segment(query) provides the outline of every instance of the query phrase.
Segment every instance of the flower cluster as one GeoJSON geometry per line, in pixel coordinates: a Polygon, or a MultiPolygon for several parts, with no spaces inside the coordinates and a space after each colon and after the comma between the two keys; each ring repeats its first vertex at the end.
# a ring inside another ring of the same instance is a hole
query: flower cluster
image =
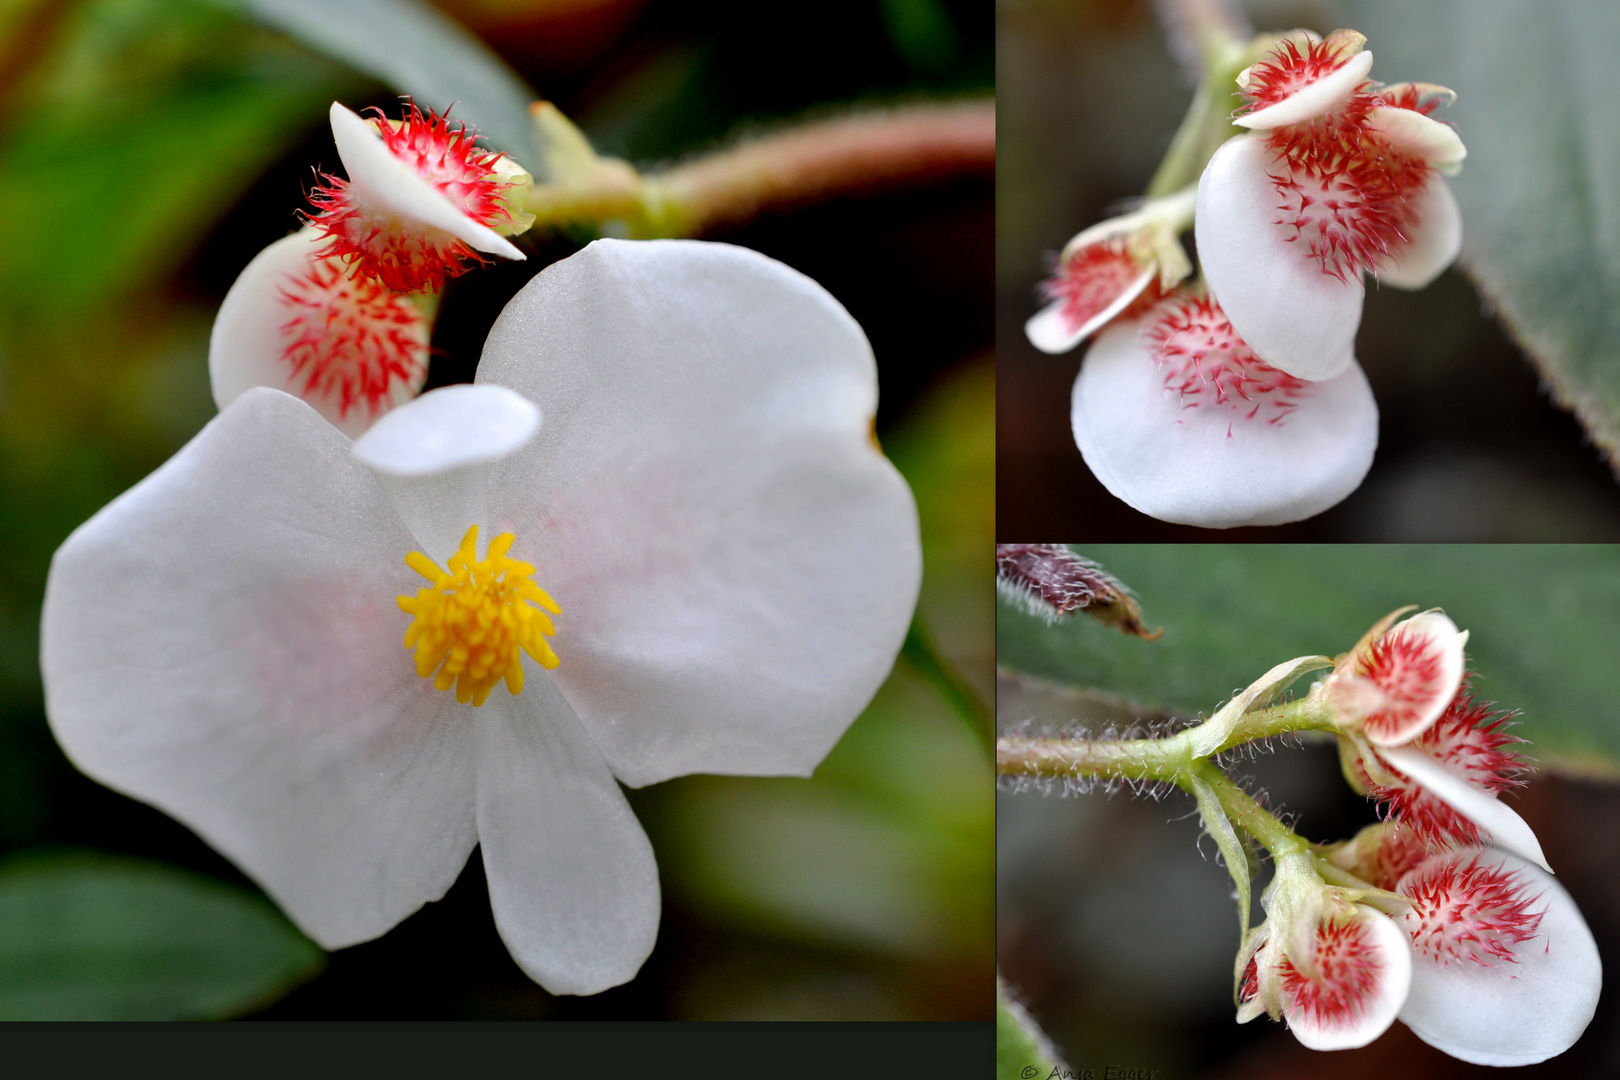
{"type": "MultiPolygon", "coordinates": [[[[997,740],[998,775],[1007,778],[1065,779],[1082,790],[1098,779],[1146,790],[1171,783],[1191,794],[1233,880],[1242,935],[1232,974],[1239,1023],[1265,1015],[1284,1022],[1303,1045],[1322,1050],[1362,1047],[1400,1019],[1425,1041],[1462,1060],[1491,1065],[1530,1064],[1568,1050],[1593,1018],[1602,984],[1602,965],[1593,938],[1573,900],[1555,879],[1533,830],[1500,796],[1521,784],[1526,767],[1506,715],[1480,700],[1468,684],[1464,650],[1468,636],[1440,611],[1401,609],[1376,623],[1351,650],[1336,658],[1306,655],[1276,665],[1194,727],[1152,737],[1041,736],[1018,730],[997,740]],[[1250,742],[1307,729],[1336,736],[1348,782],[1377,802],[1383,820],[1342,843],[1312,844],[1221,772],[1218,756],[1250,742]],[[1261,898],[1265,919],[1251,927],[1252,859],[1244,837],[1268,851],[1275,870],[1261,898]],[[1284,699],[1287,687],[1309,672],[1324,672],[1300,698],[1284,699]]],[[[1043,580],[1040,545],[1020,545],[1001,579],[1005,593],[1032,592],[1043,580]]]]}
{"type": "Polygon", "coordinates": [[[654,852],[621,790],[695,772],[808,776],[886,679],[909,626],[922,577],[917,512],[905,482],[874,444],[877,368],[862,329],[820,285],[746,248],[692,241],[600,241],[539,273],[504,309],[489,334],[474,383],[421,394],[428,338],[425,295],[480,251],[523,257],[489,226],[500,215],[501,161],[473,148],[467,135],[413,109],[402,124],[369,123],[336,104],[331,118],[349,182],[326,178],[311,225],[260,253],[232,288],[215,324],[210,362],[220,414],[165,465],[81,526],[55,554],[44,600],[41,660],[49,722],[60,745],[85,774],[178,817],[255,879],[316,942],[333,949],[375,938],[450,888],[478,846],[498,930],[521,968],[553,993],[592,994],[633,978],[655,944],[661,909],[654,852]]]}
{"type": "Polygon", "coordinates": [[[1601,964],[1593,939],[1572,899],[1554,879],[1530,826],[1496,796],[1520,783],[1525,764],[1512,749],[1520,741],[1505,730],[1507,716],[1478,701],[1465,680],[1463,650],[1467,636],[1440,612],[1425,612],[1397,623],[1399,611],[1379,623],[1313,687],[1306,706],[1322,707],[1338,731],[1347,778],[1379,803],[1386,819],[1350,841],[1278,857],[1275,877],[1262,901],[1268,917],[1245,941],[1238,995],[1240,1023],[1264,1013],[1285,1020],[1302,1043],[1320,1050],[1365,1045],[1399,1018],[1425,1041],[1462,1060],[1491,1065],[1529,1064],[1563,1052],[1577,1039],[1592,1017],[1601,984],[1601,964]]]}
{"type": "Polygon", "coordinates": [[[1236,77],[1247,107],[1231,122],[1245,130],[1215,149],[1196,186],[1078,234],[1063,251],[1056,275],[1041,287],[1050,303],[1026,325],[1030,341],[1045,352],[1063,352],[1098,334],[1074,386],[1071,418],[1076,441],[1093,473],[1114,495],[1143,512],[1165,520],[1211,527],[1289,522],[1319,513],[1353,492],[1371,466],[1378,435],[1378,409],[1353,353],[1366,273],[1400,288],[1423,288],[1456,259],[1462,238],[1459,211],[1443,176],[1458,169],[1466,151],[1454,130],[1430,116],[1451,92],[1424,84],[1380,85],[1367,79],[1373,62],[1362,35],[1341,29],[1322,39],[1303,31],[1255,44],[1260,57],[1236,77]],[[1203,277],[1191,287],[1180,285],[1191,269],[1176,237],[1192,224],[1203,277]]]}
{"type": "Polygon", "coordinates": [[[426,380],[433,317],[444,281],[464,272],[485,253],[521,261],[523,253],[501,234],[521,232],[533,220],[507,203],[510,191],[530,181],[528,175],[504,156],[479,149],[470,130],[410,104],[402,121],[365,119],[335,101],[329,113],[333,136],[348,178],[320,174],[303,229],[270,245],[254,259],[233,284],[215,322],[210,343],[210,372],[216,404],[222,409],[255,385],[295,392],[351,437],[360,435],[385,412],[415,397],[426,380]]]}

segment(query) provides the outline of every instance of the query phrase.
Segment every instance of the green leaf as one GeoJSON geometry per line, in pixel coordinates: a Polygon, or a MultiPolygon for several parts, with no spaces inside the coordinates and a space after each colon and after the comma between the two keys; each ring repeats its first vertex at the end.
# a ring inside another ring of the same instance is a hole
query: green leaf
{"type": "Polygon", "coordinates": [[[1016,1002],[998,975],[996,989],[996,1080],[1030,1080],[1034,1077],[1045,1078],[1050,1076],[1058,1059],[1048,1039],[1023,1007],[1016,1002]]]}
{"type": "Polygon", "coordinates": [[[14,858],[0,865],[0,1018],[106,1020],[209,1018],[232,1016],[269,1003],[321,969],[324,954],[262,899],[231,886],[156,863],[89,853],[14,858]]]}
{"type": "Polygon", "coordinates": [[[418,104],[442,112],[454,103],[456,117],[474,126],[493,149],[504,151],[531,172],[540,170],[541,161],[528,106],[538,97],[507,65],[472,34],[426,4],[405,0],[235,0],[256,18],[414,98],[418,104]]]}
{"type": "Polygon", "coordinates": [[[1186,716],[1212,714],[1221,702],[1284,658],[1307,652],[1335,654],[1348,650],[1377,619],[1403,604],[1443,608],[1469,636],[1469,668],[1483,697],[1524,713],[1514,733],[1531,741],[1530,752],[1548,764],[1620,774],[1620,665],[1613,661],[1615,627],[1620,627],[1620,547],[1589,545],[1257,545],[1081,545],[1078,553],[1099,561],[1131,585],[1165,631],[1156,643],[1121,636],[1081,619],[1050,626],[1004,603],[998,613],[998,663],[1015,670],[1124,697],[1186,716]]]}
{"type": "Polygon", "coordinates": [[[1462,173],[1451,181],[1464,215],[1464,266],[1522,346],[1531,354],[1558,401],[1575,411],[1594,438],[1613,458],[1620,447],[1620,306],[1613,301],[1620,284],[1620,128],[1611,119],[1608,105],[1620,97],[1620,66],[1614,62],[1615,43],[1620,40],[1620,6],[1609,0],[1498,0],[1483,6],[1476,0],[1340,0],[1345,24],[1367,34],[1378,80],[1440,83],[1456,90],[1459,100],[1436,117],[1456,124],[1469,152],[1462,173]]]}
{"type": "Polygon", "coordinates": [[[223,10],[198,0],[92,0],[65,23],[60,41],[7,131],[0,161],[0,303],[18,323],[61,323],[72,312],[90,312],[102,319],[108,298],[132,293],[172,272],[245,189],[313,123],[319,123],[331,95],[353,81],[344,70],[276,36],[244,25],[223,10]]]}

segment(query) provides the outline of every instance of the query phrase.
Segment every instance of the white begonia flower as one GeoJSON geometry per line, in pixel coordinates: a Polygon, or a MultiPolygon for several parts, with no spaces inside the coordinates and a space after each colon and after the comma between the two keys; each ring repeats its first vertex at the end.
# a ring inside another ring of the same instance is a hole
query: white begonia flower
{"type": "Polygon", "coordinates": [[[632,978],[654,945],[660,905],[653,851],[620,790],[692,772],[808,776],[885,679],[906,633],[921,579],[917,512],[905,483],[869,439],[877,392],[874,359],[857,323],[813,281],[747,249],[685,241],[601,242],[539,274],[507,307],[491,331],[474,386],[446,387],[392,412],[355,444],[293,396],[262,387],[242,394],[169,462],[80,527],[55,555],[43,608],[42,659],[49,723],[74,764],[96,779],[177,816],[251,875],[312,938],[331,949],[375,938],[452,886],[475,843],[481,846],[497,928],[521,967],[553,993],[594,993],[632,978]]]}
{"type": "Polygon", "coordinates": [[[1328,861],[1381,889],[1392,890],[1407,902],[1393,919],[1412,942],[1412,984],[1398,1017],[1425,1041],[1451,1055],[1474,1063],[1503,1066],[1535,1063],[1569,1049],[1589,1024],[1601,991],[1602,965],[1593,938],[1571,896],[1543,869],[1512,854],[1473,845],[1435,847],[1403,823],[1388,822],[1365,827],[1354,839],[1322,849],[1328,861]]]}
{"type": "Polygon", "coordinates": [[[1328,380],[1349,368],[1364,297],[1362,273],[1373,272],[1381,282],[1403,288],[1422,288],[1455,260],[1461,245],[1461,215],[1441,173],[1455,173],[1466,153],[1454,130],[1426,115],[1451,95],[1442,88],[1412,83],[1380,88],[1365,80],[1373,61],[1361,34],[1338,30],[1323,40],[1309,34],[1292,36],[1238,78],[1241,89],[1255,108],[1233,121],[1256,132],[1228,140],[1211,158],[1198,185],[1195,233],[1207,286],[1258,357],[1291,375],[1308,380],[1328,380]]]}
{"type": "Polygon", "coordinates": [[[1191,221],[1196,191],[1192,187],[1171,196],[1150,200],[1133,212],[1094,225],[1073,237],[1060,253],[1055,274],[1040,285],[1042,294],[1051,302],[1026,322],[1026,336],[1037,349],[1050,354],[1066,353],[1114,319],[1137,315],[1166,295],[1191,273],[1191,265],[1178,238],[1191,221]]]}
{"type": "Polygon", "coordinates": [[[210,378],[215,404],[222,410],[243,393],[256,386],[274,387],[299,396],[347,435],[357,438],[383,413],[416,397],[427,376],[431,329],[430,311],[437,301],[424,295],[404,295],[354,271],[347,259],[320,254],[326,239],[317,231],[308,227],[270,245],[254,258],[233,283],[217,315],[211,332],[209,356],[210,378]]]}
{"type": "Polygon", "coordinates": [[[1275,875],[1262,900],[1268,918],[1248,939],[1250,954],[1239,989],[1238,1021],[1242,1024],[1263,1014],[1285,1020],[1302,1045],[1319,1050],[1347,1049],[1369,1044],[1391,1026],[1407,997],[1412,977],[1412,959],[1407,937],[1389,916],[1355,900],[1343,890],[1326,886],[1314,869],[1312,853],[1278,857],[1275,875]]]}
{"type": "Polygon", "coordinates": [[[1142,513],[1167,521],[1215,528],[1292,522],[1326,510],[1355,490],[1370,467],[1378,438],[1378,411],[1365,377],[1355,365],[1329,381],[1306,383],[1258,360],[1209,298],[1179,296],[1161,303],[1146,319],[1111,325],[1091,347],[1074,386],[1071,418],[1076,441],[1088,466],[1110,492],[1142,513]]]}
{"type": "Polygon", "coordinates": [[[1510,750],[1519,740],[1504,731],[1505,716],[1476,701],[1464,682],[1467,631],[1459,630],[1451,619],[1435,609],[1397,622],[1399,610],[1379,621],[1311,692],[1337,710],[1343,731],[1339,746],[1346,775],[1357,787],[1387,806],[1387,813],[1426,843],[1473,845],[1493,843],[1551,870],[1530,825],[1497,796],[1514,785],[1524,765],[1510,750]]]}

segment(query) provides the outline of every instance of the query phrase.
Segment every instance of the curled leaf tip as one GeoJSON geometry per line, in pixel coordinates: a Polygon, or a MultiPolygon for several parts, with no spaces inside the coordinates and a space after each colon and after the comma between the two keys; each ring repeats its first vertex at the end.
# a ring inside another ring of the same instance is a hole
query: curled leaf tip
{"type": "Polygon", "coordinates": [[[998,591],[1011,602],[1052,624],[1080,610],[1101,622],[1144,640],[1155,640],[1163,634],[1162,626],[1149,630],[1142,621],[1141,607],[1129,588],[1094,563],[1057,544],[998,544],[996,548],[998,591]]]}

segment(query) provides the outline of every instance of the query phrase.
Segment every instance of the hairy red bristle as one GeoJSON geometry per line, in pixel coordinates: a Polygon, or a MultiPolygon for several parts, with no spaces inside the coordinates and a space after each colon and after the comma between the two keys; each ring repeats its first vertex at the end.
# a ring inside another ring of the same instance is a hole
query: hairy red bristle
{"type": "Polygon", "coordinates": [[[1244,343],[1217,304],[1207,296],[1182,296],[1163,303],[1143,334],[1147,348],[1164,373],[1164,388],[1179,395],[1183,408],[1224,408],[1242,420],[1280,426],[1311,392],[1311,385],[1261,361],[1244,343]]]}
{"type": "MultiPolygon", "coordinates": [[[[1121,237],[1087,245],[1059,264],[1054,275],[1040,283],[1041,294],[1049,301],[1063,301],[1062,313],[1070,333],[1076,333],[1087,323],[1118,301],[1141,278],[1144,270],[1128,252],[1125,238],[1121,237]]],[[[1163,296],[1156,275],[1140,293],[1117,317],[1128,318],[1143,313],[1163,296]]]]}
{"type": "Polygon", "coordinates": [[[287,344],[282,356],[291,368],[289,381],[300,385],[299,395],[333,403],[341,419],[360,409],[375,416],[385,410],[400,382],[420,382],[427,363],[430,333],[425,317],[407,298],[367,278],[353,276],[339,259],[317,259],[305,274],[288,276],[277,297],[288,317],[280,328],[287,344]]]}
{"type": "Polygon", "coordinates": [[[1248,84],[1243,88],[1243,95],[1251,105],[1250,112],[1277,104],[1343,66],[1354,54],[1347,55],[1333,43],[1325,41],[1308,42],[1303,52],[1294,41],[1285,41],[1265,60],[1255,64],[1249,70],[1248,84]]]}
{"type": "Polygon", "coordinates": [[[1396,890],[1412,902],[1412,910],[1401,918],[1417,952],[1443,964],[1466,960],[1486,966],[1499,962],[1516,962],[1515,948],[1537,936],[1545,910],[1532,910],[1542,894],[1528,895],[1529,882],[1519,874],[1498,865],[1479,865],[1479,852],[1449,852],[1432,857],[1403,877],[1396,890]]]}
{"type": "MultiPolygon", "coordinates": [[[[360,272],[401,293],[438,289],[449,279],[488,259],[461,240],[437,229],[401,230],[391,214],[366,205],[347,180],[319,172],[317,186],[309,196],[316,213],[304,219],[327,234],[331,240],[321,254],[353,259],[360,272]]],[[[487,227],[509,218],[500,198],[512,185],[492,174],[502,155],[478,148],[472,130],[431,111],[424,113],[411,103],[400,125],[389,124],[378,109],[369,110],[380,121],[379,132],[389,151],[440,191],[469,218],[487,227]]]]}
{"type": "MultiPolygon", "coordinates": [[[[1496,709],[1492,703],[1479,702],[1465,683],[1438,719],[1410,743],[1480,790],[1495,794],[1524,784],[1525,762],[1510,748],[1524,741],[1506,730],[1514,714],[1496,709]]],[[[1456,844],[1470,846],[1482,843],[1479,826],[1386,763],[1380,762],[1383,770],[1400,782],[1391,786],[1374,781],[1363,767],[1358,771],[1369,796],[1378,801],[1385,816],[1411,832],[1425,845],[1456,844]]]]}
{"type": "Polygon", "coordinates": [[[1317,926],[1315,965],[1318,974],[1314,978],[1301,973],[1289,959],[1284,959],[1280,969],[1283,993],[1293,1000],[1292,1015],[1306,1019],[1319,1026],[1338,1027],[1358,1021],[1376,995],[1384,964],[1375,954],[1372,928],[1366,920],[1324,921],[1317,926]]]}

